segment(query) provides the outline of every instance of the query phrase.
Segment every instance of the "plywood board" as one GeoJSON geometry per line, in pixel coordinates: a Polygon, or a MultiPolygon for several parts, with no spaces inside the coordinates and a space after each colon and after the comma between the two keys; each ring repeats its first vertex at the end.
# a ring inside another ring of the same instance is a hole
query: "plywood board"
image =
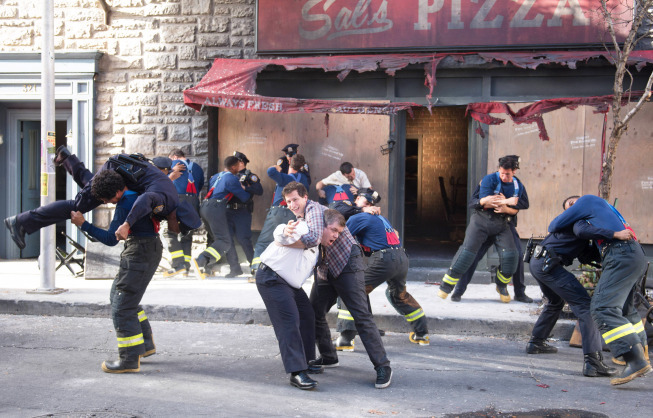
{"type": "Polygon", "coordinates": [[[256,112],[226,109],[220,109],[218,120],[218,151],[221,169],[223,160],[237,150],[246,154],[250,161],[248,168],[261,177],[264,190],[263,196],[254,197],[255,207],[252,225],[252,230],[260,230],[264,221],[266,211],[271,203],[275,184],[266,174],[268,168],[276,163],[277,159],[283,156],[281,149],[289,143],[299,144],[299,153],[303,154],[310,166],[312,184],[308,194],[311,199],[317,200],[317,194],[314,187],[317,182],[337,170],[342,162],[349,161],[356,167],[365,171],[373,187],[378,190],[382,197],[381,205],[383,213],[387,213],[387,203],[389,156],[380,154],[380,146],[386,144],[389,137],[389,117],[376,115],[352,115],[330,114],[326,124],[325,114],[287,114],[256,112]]]}

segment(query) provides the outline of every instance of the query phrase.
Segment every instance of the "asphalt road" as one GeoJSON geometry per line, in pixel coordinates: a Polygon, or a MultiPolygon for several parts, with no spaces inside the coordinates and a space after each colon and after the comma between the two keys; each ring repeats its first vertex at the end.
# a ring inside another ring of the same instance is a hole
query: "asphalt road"
{"type": "Polygon", "coordinates": [[[110,319],[0,315],[0,415],[10,417],[89,417],[270,416],[316,417],[379,416],[444,416],[448,414],[482,416],[650,417],[653,410],[653,378],[645,377],[619,387],[611,387],[607,378],[587,378],[582,376],[582,351],[563,342],[553,342],[561,350],[555,355],[525,355],[525,342],[498,338],[434,335],[428,348],[409,344],[406,334],[389,333],[383,338],[394,372],[392,386],[381,391],[373,387],[375,374],[358,338],[356,352],[340,354],[340,368],[329,369],[316,377],[320,385],[316,391],[302,391],[290,386],[282,365],[272,327],[267,326],[176,322],[152,322],[157,349],[156,355],[143,360],[140,374],[111,375],[100,371],[101,361],[116,357],[115,338],[110,319]]]}

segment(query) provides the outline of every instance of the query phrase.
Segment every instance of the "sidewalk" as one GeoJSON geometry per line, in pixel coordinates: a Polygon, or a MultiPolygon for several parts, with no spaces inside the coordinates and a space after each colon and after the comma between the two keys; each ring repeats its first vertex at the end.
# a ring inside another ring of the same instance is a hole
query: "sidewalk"
{"type": "MultiPolygon", "coordinates": [[[[242,324],[270,324],[263,302],[254,284],[247,283],[246,276],[230,279],[215,276],[200,281],[192,273],[189,277],[181,279],[166,279],[156,274],[143,299],[142,303],[150,319],[156,321],[216,322],[242,324]]],[[[457,303],[437,298],[437,286],[423,281],[409,281],[407,285],[409,291],[422,306],[428,318],[430,334],[447,334],[493,336],[527,339],[538,316],[536,312],[542,296],[538,286],[527,285],[527,294],[535,299],[536,303],[526,304],[513,301],[508,304],[500,303],[493,284],[470,284],[461,302],[457,303]]],[[[95,317],[108,317],[110,313],[108,299],[112,280],[87,280],[76,278],[63,268],[56,273],[55,286],[68,291],[55,295],[26,293],[39,287],[40,281],[39,271],[35,261],[0,261],[0,314],[11,314],[95,317]]],[[[405,320],[394,310],[385,297],[385,285],[381,285],[369,296],[378,327],[387,331],[406,332],[410,330],[405,320]]],[[[569,339],[573,329],[573,321],[560,320],[554,330],[554,338],[569,339]]],[[[336,310],[335,306],[329,314],[329,323],[335,325],[336,310]]],[[[304,287],[308,295],[312,283],[310,279],[304,287]]]]}

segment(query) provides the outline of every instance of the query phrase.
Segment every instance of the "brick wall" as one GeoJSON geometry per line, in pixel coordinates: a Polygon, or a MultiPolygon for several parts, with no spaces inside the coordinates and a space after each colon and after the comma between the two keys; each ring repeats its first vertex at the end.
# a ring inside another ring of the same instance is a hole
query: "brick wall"
{"type": "MultiPolygon", "coordinates": [[[[420,141],[422,153],[421,166],[421,191],[421,206],[418,211],[423,226],[433,225],[433,232],[444,231],[445,213],[439,185],[438,176],[444,176],[447,187],[447,192],[451,195],[449,181],[451,176],[466,182],[468,161],[468,120],[465,116],[465,107],[437,107],[432,109],[431,115],[426,108],[415,109],[414,118],[407,117],[406,138],[416,138],[420,141]]],[[[460,203],[465,201],[467,196],[461,196],[460,203]]]]}

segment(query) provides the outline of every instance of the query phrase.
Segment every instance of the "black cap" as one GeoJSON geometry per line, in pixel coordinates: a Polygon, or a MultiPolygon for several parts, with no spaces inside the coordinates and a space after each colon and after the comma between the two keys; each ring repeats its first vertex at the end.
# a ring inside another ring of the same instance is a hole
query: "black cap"
{"type": "Polygon", "coordinates": [[[166,157],[156,157],[152,159],[153,164],[158,168],[161,169],[170,169],[172,165],[172,161],[170,158],[166,157]]]}
{"type": "Polygon", "coordinates": [[[249,160],[246,156],[246,155],[238,151],[234,151],[233,156],[244,163],[247,164],[249,163],[249,160]]]}
{"type": "Polygon", "coordinates": [[[365,197],[366,200],[373,205],[377,204],[381,199],[381,198],[378,192],[372,189],[366,188],[362,188],[357,190],[357,196],[361,196],[365,197]]]}
{"type": "Polygon", "coordinates": [[[293,156],[296,154],[297,154],[299,144],[287,144],[282,150],[283,152],[292,157],[293,156]]]}

